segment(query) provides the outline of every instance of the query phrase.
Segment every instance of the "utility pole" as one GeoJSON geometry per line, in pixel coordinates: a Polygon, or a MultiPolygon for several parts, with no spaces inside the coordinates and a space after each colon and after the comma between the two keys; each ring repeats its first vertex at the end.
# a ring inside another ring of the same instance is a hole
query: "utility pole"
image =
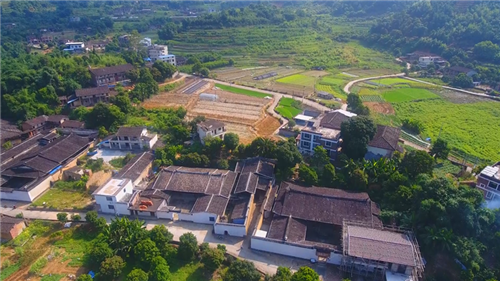
{"type": "Polygon", "coordinates": [[[442,123],[438,136],[438,140],[440,137],[440,136],[444,123],[442,123]]]}

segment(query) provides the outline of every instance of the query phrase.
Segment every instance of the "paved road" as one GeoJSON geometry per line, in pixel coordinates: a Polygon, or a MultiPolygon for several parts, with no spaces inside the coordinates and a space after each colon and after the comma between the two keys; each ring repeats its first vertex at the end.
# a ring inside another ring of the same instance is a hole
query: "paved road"
{"type": "MultiPolygon", "coordinates": [[[[253,262],[258,269],[263,272],[269,274],[274,274],[279,266],[284,266],[289,267],[293,270],[298,270],[299,267],[306,265],[311,266],[309,262],[305,260],[257,251],[250,249],[250,243],[249,239],[244,240],[243,238],[225,236],[221,238],[212,233],[213,225],[208,225],[185,222],[173,222],[168,220],[154,219],[146,220],[146,228],[151,229],[156,225],[165,225],[174,237],[174,241],[179,241],[179,237],[184,233],[191,232],[196,236],[199,243],[207,242],[215,247],[218,243],[226,245],[228,253],[246,260],[253,262]]],[[[14,216],[22,212],[25,218],[57,221],[57,211],[46,211],[30,210],[20,209],[28,206],[24,203],[9,201],[1,201],[0,214],[5,214],[10,216],[14,216]],[[12,209],[13,204],[18,208],[12,209]]],[[[109,224],[116,216],[99,214],[100,217],[104,217],[109,224]]],[[[75,214],[79,214],[84,219],[86,213],[76,212],[67,212],[69,217],[75,214]]]]}
{"type": "Polygon", "coordinates": [[[400,73],[396,74],[386,75],[373,77],[363,78],[351,81],[344,87],[344,92],[348,94],[350,94],[350,88],[356,83],[369,80],[386,78],[395,77],[404,76],[404,73],[400,73]]]}

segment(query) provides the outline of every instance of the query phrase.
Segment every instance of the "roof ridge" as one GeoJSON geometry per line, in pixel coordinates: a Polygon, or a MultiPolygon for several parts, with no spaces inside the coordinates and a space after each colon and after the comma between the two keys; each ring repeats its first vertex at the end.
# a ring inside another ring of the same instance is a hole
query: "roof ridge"
{"type": "Polygon", "coordinates": [[[138,161],[148,152],[143,152],[135,162],[125,171],[125,173],[127,172],[138,163],[138,161]]]}
{"type": "MultiPolygon", "coordinates": [[[[384,243],[398,245],[410,246],[414,243],[406,244],[398,243],[393,241],[385,240],[382,241],[382,240],[369,237],[362,237],[350,234],[349,236],[355,237],[356,238],[379,242],[384,243]]],[[[410,238],[406,235],[408,234],[403,234],[406,238],[410,238]]],[[[383,229],[382,231],[384,231],[383,229]]]]}
{"type": "Polygon", "coordinates": [[[210,205],[214,196],[213,194],[212,194],[208,203],[205,209],[205,212],[207,212],[210,205]]]}

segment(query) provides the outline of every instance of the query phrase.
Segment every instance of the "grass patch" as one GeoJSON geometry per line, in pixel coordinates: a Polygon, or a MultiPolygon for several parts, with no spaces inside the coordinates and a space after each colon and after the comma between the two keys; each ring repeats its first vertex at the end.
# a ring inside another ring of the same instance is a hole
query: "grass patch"
{"type": "Polygon", "coordinates": [[[14,264],[2,269],[0,272],[0,280],[5,280],[11,275],[20,269],[20,265],[21,264],[18,263],[14,264]]]}
{"type": "Polygon", "coordinates": [[[74,227],[64,231],[61,239],[54,242],[54,245],[65,250],[65,252],[63,256],[63,260],[71,260],[68,264],[68,266],[75,267],[82,267],[85,263],[85,254],[88,248],[92,247],[92,240],[96,237],[98,233],[89,232],[85,225],[81,225],[78,227],[74,227]]]}
{"type": "Polygon", "coordinates": [[[455,104],[439,99],[425,100],[417,102],[405,102],[392,104],[399,119],[409,118],[422,122],[424,129],[421,135],[423,139],[430,137],[432,140],[436,139],[442,126],[442,129],[440,137],[447,141],[451,147],[455,148],[473,156],[488,160],[494,161],[500,158],[500,152],[498,149],[498,137],[494,132],[500,132],[500,107],[498,102],[481,102],[466,104],[455,104]]]}
{"type": "Polygon", "coordinates": [[[276,108],[276,110],[279,114],[288,119],[292,119],[303,111],[300,107],[300,101],[295,100],[292,98],[282,98],[276,108]]]}
{"type": "Polygon", "coordinates": [[[47,258],[46,257],[42,257],[38,259],[30,266],[29,273],[34,274],[39,274],[44,267],[45,267],[48,262],[47,258]]]}
{"type": "Polygon", "coordinates": [[[360,97],[363,102],[384,102],[384,100],[378,95],[361,95],[360,97]]]}
{"type": "Polygon", "coordinates": [[[60,181],[53,187],[34,202],[33,201],[32,206],[40,207],[44,205],[44,201],[46,207],[54,209],[65,209],[72,208],[76,210],[80,210],[84,209],[91,203],[92,199],[91,195],[85,190],[78,190],[67,187],[68,183],[60,181]]]}
{"type": "Polygon", "coordinates": [[[449,174],[455,175],[459,173],[461,169],[460,168],[460,167],[455,165],[450,162],[452,161],[446,160],[438,159],[437,163],[435,164],[433,169],[433,173],[438,176],[443,177],[447,176],[449,174]]]}
{"type": "Polygon", "coordinates": [[[281,83],[297,85],[302,86],[313,86],[315,82],[315,77],[308,76],[300,74],[296,74],[284,77],[277,80],[276,81],[281,83]]]}
{"type": "Polygon", "coordinates": [[[52,274],[51,276],[47,275],[43,276],[41,280],[39,281],[58,281],[65,277],[65,275],[63,274],[52,274]]]}
{"type": "Polygon", "coordinates": [[[175,262],[169,264],[171,273],[171,280],[181,281],[196,280],[202,281],[205,280],[209,280],[211,279],[204,274],[203,264],[197,261],[194,261],[186,264],[179,260],[175,260],[175,262]]]}
{"type": "Polygon", "coordinates": [[[439,98],[439,96],[429,91],[424,89],[412,88],[405,89],[400,89],[388,91],[383,93],[382,96],[385,101],[393,103],[404,102],[408,101],[428,99],[435,98],[439,98]]]}
{"type": "Polygon", "coordinates": [[[418,84],[423,84],[415,81],[414,81],[401,78],[381,78],[383,79],[379,79],[369,80],[371,81],[380,84],[389,86],[393,84],[397,84],[401,83],[413,85],[418,84]]]}
{"type": "Polygon", "coordinates": [[[135,155],[130,153],[127,153],[126,156],[122,157],[118,157],[111,160],[109,162],[114,168],[119,169],[123,168],[130,160],[134,158],[135,155]]]}
{"type": "Polygon", "coordinates": [[[316,91],[322,91],[327,92],[331,94],[335,97],[344,100],[348,97],[347,96],[330,85],[320,84],[316,85],[316,91]]]}
{"type": "Polygon", "coordinates": [[[272,95],[245,89],[235,87],[219,84],[215,84],[215,86],[225,91],[226,91],[237,94],[241,94],[249,96],[251,96],[259,98],[272,97],[272,95]]]}

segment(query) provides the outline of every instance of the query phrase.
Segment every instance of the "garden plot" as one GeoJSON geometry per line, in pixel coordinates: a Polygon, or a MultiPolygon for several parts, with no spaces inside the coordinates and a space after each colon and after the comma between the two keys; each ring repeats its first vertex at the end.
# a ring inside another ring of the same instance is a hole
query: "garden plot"
{"type": "Polygon", "coordinates": [[[213,116],[218,118],[215,119],[228,120],[241,120],[241,123],[251,124],[257,121],[260,117],[262,107],[254,105],[247,105],[239,103],[228,101],[197,101],[194,107],[191,111],[192,114],[199,115],[203,115],[207,117],[213,116]]]}
{"type": "MultiPolygon", "coordinates": [[[[199,78],[186,78],[184,84],[179,88],[166,92],[162,92],[157,95],[153,96],[142,103],[142,106],[147,109],[160,108],[164,108],[181,107],[179,106],[187,107],[189,102],[193,97],[194,95],[187,94],[182,92],[194,87],[193,86],[201,81],[199,78]]],[[[208,84],[198,90],[200,91],[206,88],[210,84],[206,83],[208,84]]]]}
{"type": "Polygon", "coordinates": [[[383,114],[391,114],[391,115],[395,113],[394,109],[390,103],[382,102],[364,102],[363,104],[367,106],[371,111],[383,114]]]}
{"type": "Polygon", "coordinates": [[[446,89],[443,89],[438,91],[434,91],[435,93],[444,99],[452,103],[459,104],[473,103],[480,102],[491,102],[491,99],[486,98],[455,91],[446,89]]]}

